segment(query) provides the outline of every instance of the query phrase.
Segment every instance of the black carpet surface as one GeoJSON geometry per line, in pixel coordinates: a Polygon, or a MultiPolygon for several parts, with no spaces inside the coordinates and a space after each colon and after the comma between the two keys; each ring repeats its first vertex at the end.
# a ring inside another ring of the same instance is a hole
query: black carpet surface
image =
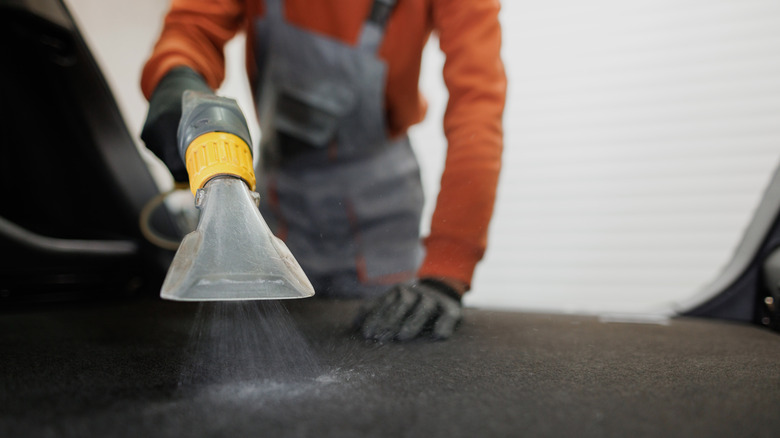
{"type": "Polygon", "coordinates": [[[0,437],[120,436],[387,437],[598,436],[778,436],[780,426],[780,335],[757,327],[716,321],[678,319],[666,324],[604,323],[593,317],[531,314],[467,309],[464,322],[454,337],[446,342],[377,343],[360,339],[350,330],[357,303],[313,300],[288,303],[234,303],[188,304],[148,300],[0,310],[0,437]]]}

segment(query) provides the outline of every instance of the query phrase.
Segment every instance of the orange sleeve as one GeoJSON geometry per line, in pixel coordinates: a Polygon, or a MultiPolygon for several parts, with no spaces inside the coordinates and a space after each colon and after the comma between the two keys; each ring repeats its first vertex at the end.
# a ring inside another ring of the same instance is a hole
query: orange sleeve
{"type": "Polygon", "coordinates": [[[144,95],[148,100],[159,82],[167,72],[178,66],[188,66],[202,75],[210,86],[216,90],[224,78],[225,72],[223,47],[235,35],[243,23],[244,15],[244,2],[240,0],[173,0],[170,9],[165,18],[162,33],[154,48],[151,56],[144,67],[142,75],[141,86],[144,95]]]}
{"type": "Polygon", "coordinates": [[[446,57],[443,72],[444,80],[450,95],[444,118],[444,132],[448,142],[445,166],[429,235],[425,240],[426,256],[418,273],[420,277],[442,277],[456,279],[470,285],[475,267],[486,249],[488,228],[492,215],[501,163],[503,144],[502,118],[506,95],[506,76],[500,55],[501,33],[498,17],[500,6],[498,0],[434,0],[432,6],[434,26],[439,36],[440,46],[446,57]]]}

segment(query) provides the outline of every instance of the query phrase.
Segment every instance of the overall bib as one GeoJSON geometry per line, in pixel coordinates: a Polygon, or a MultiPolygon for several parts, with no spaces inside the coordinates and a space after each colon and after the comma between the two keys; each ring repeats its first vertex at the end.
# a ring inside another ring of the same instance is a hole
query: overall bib
{"type": "Polygon", "coordinates": [[[406,135],[393,139],[388,139],[384,107],[387,65],[376,56],[384,33],[384,23],[396,0],[376,0],[371,16],[365,21],[357,47],[293,26],[285,19],[283,0],[266,0],[267,15],[255,23],[255,59],[259,76],[254,86],[262,134],[260,163],[257,170],[258,189],[266,202],[261,202],[262,214],[276,234],[283,239],[306,273],[320,296],[343,297],[363,297],[379,294],[392,284],[412,279],[423,257],[419,234],[423,197],[418,164],[406,135]]]}

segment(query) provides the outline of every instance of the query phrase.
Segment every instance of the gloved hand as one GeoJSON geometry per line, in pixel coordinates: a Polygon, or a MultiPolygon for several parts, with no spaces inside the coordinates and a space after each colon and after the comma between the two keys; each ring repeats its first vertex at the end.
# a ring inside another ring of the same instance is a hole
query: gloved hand
{"type": "Polygon", "coordinates": [[[382,296],[372,302],[370,306],[363,310],[356,321],[356,326],[365,338],[383,341],[393,340],[404,341],[429,333],[433,339],[445,339],[449,338],[462,318],[462,309],[461,296],[456,291],[440,281],[429,279],[424,279],[412,283],[396,285],[382,296]]]}
{"type": "Polygon", "coordinates": [[[180,154],[177,142],[177,131],[182,113],[182,94],[187,90],[193,90],[213,94],[213,92],[202,77],[189,67],[177,67],[165,75],[153,92],[150,100],[148,114],[141,135],[142,139],[150,150],[165,163],[177,182],[186,182],[188,177],[184,161],[180,154]]]}

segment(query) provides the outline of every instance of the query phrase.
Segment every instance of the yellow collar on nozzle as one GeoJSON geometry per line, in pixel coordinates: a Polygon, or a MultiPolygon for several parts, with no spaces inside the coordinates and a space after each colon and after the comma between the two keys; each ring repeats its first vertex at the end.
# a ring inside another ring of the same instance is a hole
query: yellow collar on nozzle
{"type": "Polygon", "coordinates": [[[185,160],[190,182],[190,188],[193,195],[209,181],[217,176],[228,175],[240,178],[249,186],[250,190],[255,190],[256,182],[253,166],[251,150],[247,143],[237,136],[232,134],[221,132],[211,132],[199,136],[191,142],[186,151],[185,160]]]}

